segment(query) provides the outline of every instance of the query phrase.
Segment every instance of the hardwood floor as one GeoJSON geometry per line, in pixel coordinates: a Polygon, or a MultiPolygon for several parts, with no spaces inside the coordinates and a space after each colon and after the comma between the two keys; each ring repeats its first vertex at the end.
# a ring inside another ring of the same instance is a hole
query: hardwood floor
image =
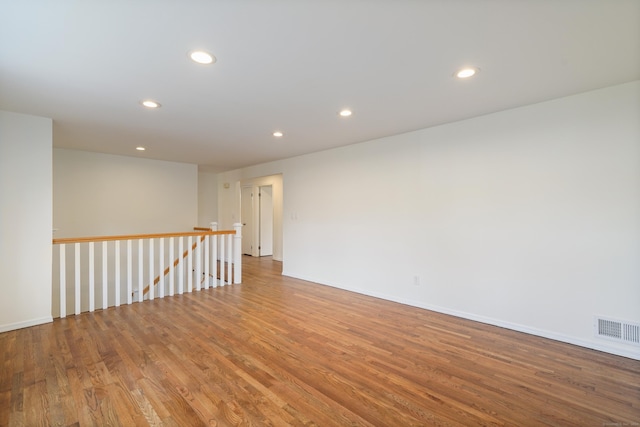
{"type": "Polygon", "coordinates": [[[0,426],[140,425],[197,426],[201,425],[278,426],[294,425],[405,426],[429,425],[446,426],[505,425],[514,426],[640,426],[640,362],[289,278],[280,276],[280,264],[269,259],[245,258],[243,284],[110,309],[54,321],[50,324],[0,334],[0,426]]]}

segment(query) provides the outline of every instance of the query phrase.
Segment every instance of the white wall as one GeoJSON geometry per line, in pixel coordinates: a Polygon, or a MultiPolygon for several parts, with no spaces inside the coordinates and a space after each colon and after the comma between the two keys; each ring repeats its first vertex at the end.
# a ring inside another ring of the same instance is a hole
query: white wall
{"type": "Polygon", "coordinates": [[[209,227],[211,222],[217,222],[218,208],[218,192],[217,173],[199,170],[198,175],[198,221],[197,225],[200,227],[209,227]]]}
{"type": "Polygon", "coordinates": [[[56,232],[56,237],[69,237],[191,231],[198,221],[198,165],[63,149],[53,149],[53,216],[54,226],[60,230],[56,232]]]}
{"type": "MultiPolygon", "coordinates": [[[[284,274],[502,326],[640,359],[640,348],[594,338],[593,315],[601,315],[640,323],[640,81],[337,149],[220,174],[219,183],[282,172],[284,177],[284,274]]],[[[237,208],[229,198],[219,197],[220,217],[230,217],[237,208]]]]}
{"type": "Polygon", "coordinates": [[[2,274],[0,285],[0,332],[26,327],[51,321],[51,247],[52,225],[52,123],[51,119],[0,111],[0,270],[2,274]]]}

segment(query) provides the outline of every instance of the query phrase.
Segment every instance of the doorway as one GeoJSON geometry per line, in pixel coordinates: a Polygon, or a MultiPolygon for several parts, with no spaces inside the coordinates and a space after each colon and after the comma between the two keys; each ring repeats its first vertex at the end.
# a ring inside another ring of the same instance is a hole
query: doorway
{"type": "Polygon", "coordinates": [[[259,241],[258,246],[259,256],[273,256],[273,190],[271,184],[266,186],[260,186],[258,194],[259,206],[259,241]]]}
{"type": "Polygon", "coordinates": [[[265,185],[261,186],[253,185],[242,186],[241,193],[241,218],[243,226],[242,239],[242,250],[243,254],[257,257],[273,255],[274,212],[273,197],[273,189],[272,185],[265,185]]]}
{"type": "Polygon", "coordinates": [[[242,228],[242,250],[243,254],[253,256],[253,204],[253,186],[243,186],[241,192],[241,219],[243,227],[242,228]]]}

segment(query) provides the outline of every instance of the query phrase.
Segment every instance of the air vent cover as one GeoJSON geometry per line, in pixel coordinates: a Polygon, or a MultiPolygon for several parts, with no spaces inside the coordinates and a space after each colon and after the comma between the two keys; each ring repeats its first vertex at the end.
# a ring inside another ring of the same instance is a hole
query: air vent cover
{"type": "Polygon", "coordinates": [[[611,340],[638,345],[640,346],[640,324],[597,316],[596,315],[594,324],[595,328],[595,333],[597,337],[604,338],[611,340]]]}

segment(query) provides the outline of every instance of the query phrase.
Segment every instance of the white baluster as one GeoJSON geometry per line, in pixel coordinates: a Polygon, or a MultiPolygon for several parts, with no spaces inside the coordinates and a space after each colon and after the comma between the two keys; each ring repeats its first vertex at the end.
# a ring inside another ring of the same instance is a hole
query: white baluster
{"type": "Polygon", "coordinates": [[[66,253],[65,244],[59,244],[59,254],[60,280],[59,284],[60,290],[60,318],[66,317],[66,253]]]}
{"type": "Polygon", "coordinates": [[[227,282],[228,284],[232,284],[232,259],[233,253],[232,251],[233,235],[229,234],[227,236],[228,243],[227,270],[227,282]]]}
{"type": "Polygon", "coordinates": [[[210,243],[209,240],[209,236],[205,234],[204,239],[204,253],[203,257],[204,261],[204,276],[203,274],[204,282],[204,289],[208,289],[209,287],[209,248],[210,243]]]}
{"type": "Polygon", "coordinates": [[[200,236],[197,236],[196,241],[196,253],[195,257],[196,263],[196,270],[195,274],[196,286],[196,290],[199,291],[201,290],[202,265],[202,254],[201,247],[200,236]]]}
{"type": "MultiPolygon", "coordinates": [[[[217,281],[218,274],[217,255],[218,235],[212,235],[211,238],[212,241],[211,248],[212,276],[213,278],[213,286],[218,286],[218,279],[217,281]]],[[[210,227],[212,231],[217,231],[217,222],[211,222],[210,227]]]]}
{"type": "Polygon", "coordinates": [[[115,255],[115,295],[115,305],[116,307],[120,306],[120,242],[118,239],[115,243],[115,249],[114,247],[115,255]]]}
{"type": "Polygon", "coordinates": [[[132,242],[129,238],[127,241],[127,303],[128,305],[132,304],[132,242]]]}
{"type": "Polygon", "coordinates": [[[103,241],[102,244],[102,302],[103,300],[102,308],[107,310],[108,306],[108,280],[107,257],[108,253],[107,246],[107,241],[103,241]]]}
{"type": "Polygon", "coordinates": [[[148,252],[149,260],[149,300],[153,300],[155,296],[154,281],[154,240],[152,237],[149,241],[149,254],[148,252]]]}
{"type": "Polygon", "coordinates": [[[169,263],[170,261],[169,268],[169,295],[172,296],[174,295],[174,245],[175,247],[174,237],[169,237],[169,263]]]}
{"type": "Polygon", "coordinates": [[[92,312],[95,310],[95,288],[94,265],[94,242],[89,242],[89,311],[92,312]]]}
{"type": "Polygon", "coordinates": [[[233,283],[238,284],[242,283],[242,223],[235,223],[233,226],[236,232],[234,239],[234,268],[233,283]]]}
{"type": "Polygon", "coordinates": [[[165,239],[160,237],[159,241],[160,245],[159,250],[159,280],[158,284],[159,296],[160,298],[164,298],[165,288],[164,289],[165,282],[164,269],[165,271],[164,264],[164,243],[165,239]]]}
{"type": "Polygon", "coordinates": [[[191,293],[193,289],[193,249],[192,236],[188,236],[188,247],[187,270],[187,292],[191,293]]]}
{"type": "Polygon", "coordinates": [[[80,243],[75,243],[74,247],[75,251],[74,258],[75,280],[75,313],[76,315],[80,314],[81,310],[81,287],[80,264],[81,261],[80,256],[80,243]]]}
{"type": "Polygon", "coordinates": [[[220,282],[221,286],[225,286],[225,235],[223,234],[221,235],[220,236],[220,282]]]}
{"type": "Polygon", "coordinates": [[[141,238],[138,242],[138,302],[143,302],[143,288],[144,284],[143,279],[143,259],[144,247],[143,249],[144,242],[141,238]]]}
{"type": "Polygon", "coordinates": [[[184,267],[183,269],[184,263],[183,264],[184,259],[183,257],[184,251],[184,247],[183,243],[184,239],[183,236],[180,236],[178,242],[178,251],[179,255],[177,268],[178,266],[177,276],[178,274],[178,293],[183,295],[184,289],[184,267]]]}

